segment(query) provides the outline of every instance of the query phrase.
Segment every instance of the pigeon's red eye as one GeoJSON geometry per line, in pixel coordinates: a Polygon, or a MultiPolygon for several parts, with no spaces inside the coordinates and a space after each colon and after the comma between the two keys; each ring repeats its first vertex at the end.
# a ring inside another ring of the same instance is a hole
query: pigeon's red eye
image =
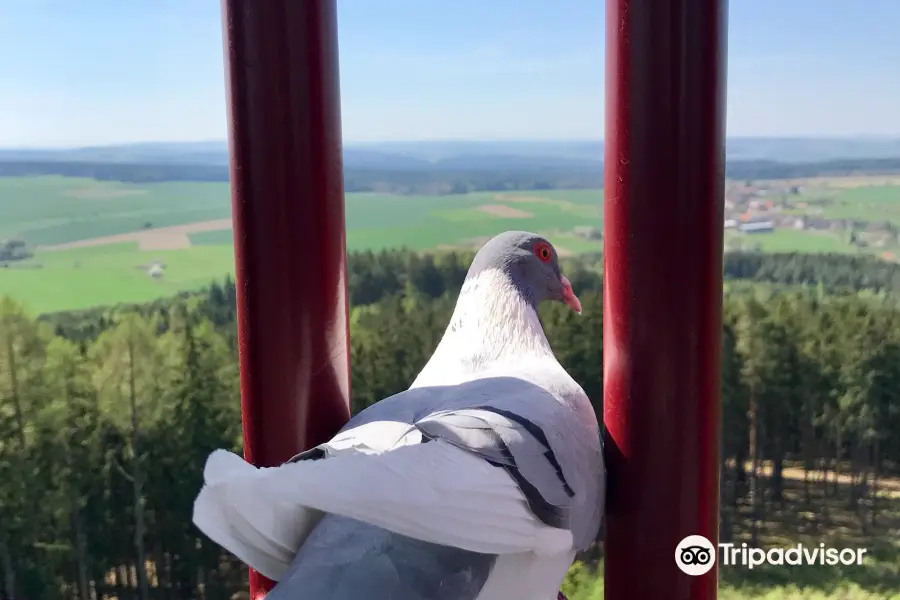
{"type": "Polygon", "coordinates": [[[549,262],[552,257],[552,252],[549,244],[542,242],[535,245],[534,252],[539,259],[543,262],[549,262]]]}

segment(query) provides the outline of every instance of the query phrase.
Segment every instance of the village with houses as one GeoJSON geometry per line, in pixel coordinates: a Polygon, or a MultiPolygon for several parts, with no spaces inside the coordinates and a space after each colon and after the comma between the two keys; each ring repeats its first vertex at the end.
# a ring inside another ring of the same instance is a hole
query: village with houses
{"type": "MultiPolygon", "coordinates": [[[[843,252],[865,252],[875,254],[886,260],[897,260],[900,229],[892,217],[899,217],[888,210],[877,211],[871,206],[853,206],[840,199],[840,191],[848,189],[863,189],[865,182],[857,182],[859,187],[851,188],[850,182],[830,182],[819,180],[791,181],[727,182],[724,206],[724,227],[726,234],[726,251],[744,251],[763,250],[765,237],[774,234],[802,234],[807,241],[818,236],[831,245],[840,244],[843,252]]],[[[900,188],[871,185],[872,189],[886,189],[899,193],[900,188]]],[[[889,208],[900,207],[900,193],[895,204],[889,208]]]]}

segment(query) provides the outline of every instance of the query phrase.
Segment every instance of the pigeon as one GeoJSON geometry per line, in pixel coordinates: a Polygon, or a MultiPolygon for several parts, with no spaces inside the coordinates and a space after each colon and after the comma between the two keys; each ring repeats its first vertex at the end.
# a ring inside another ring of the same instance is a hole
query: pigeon
{"type": "Polygon", "coordinates": [[[506,232],[491,239],[474,256],[449,324],[434,353],[410,387],[359,412],[330,441],[301,453],[278,467],[257,468],[231,452],[215,450],[206,461],[203,485],[195,502],[193,520],[201,532],[276,583],[266,600],[554,600],[577,552],[589,548],[599,532],[604,512],[605,472],[598,422],[588,396],[556,360],[536,310],[541,301],[559,301],[581,314],[581,304],[559,267],[557,250],[545,238],[529,232],[506,232]]]}

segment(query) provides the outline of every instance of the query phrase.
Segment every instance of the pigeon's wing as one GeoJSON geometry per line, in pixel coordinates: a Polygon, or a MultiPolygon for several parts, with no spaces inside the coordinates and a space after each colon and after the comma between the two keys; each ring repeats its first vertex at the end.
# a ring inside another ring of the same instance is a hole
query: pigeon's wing
{"type": "MultiPolygon", "coordinates": [[[[194,522],[212,539],[267,576],[277,579],[288,565],[310,530],[310,515],[326,512],[353,518],[418,540],[488,554],[521,553],[556,554],[571,551],[574,539],[569,529],[566,483],[559,478],[552,453],[541,439],[511,418],[490,410],[473,409],[435,413],[416,422],[391,450],[380,453],[375,450],[361,451],[349,444],[337,450],[327,444],[284,466],[259,470],[245,463],[229,477],[208,477],[195,505],[194,522]]],[[[209,458],[210,462],[225,462],[227,453],[220,451],[209,458]]],[[[352,429],[342,432],[344,441],[352,439],[352,429]]],[[[371,431],[380,427],[377,421],[364,425],[371,431]]],[[[243,461],[233,454],[226,461],[243,461]]],[[[400,423],[385,422],[385,426],[397,427],[400,423]]]]}
{"type": "Polygon", "coordinates": [[[267,470],[259,470],[234,454],[223,450],[217,450],[208,458],[204,472],[205,483],[194,504],[193,523],[212,540],[267,577],[277,580],[290,564],[299,546],[324,516],[321,512],[278,502],[258,494],[248,482],[252,482],[267,470]]]}
{"type": "MultiPolygon", "coordinates": [[[[277,581],[294,559],[299,547],[321,519],[324,511],[301,505],[277,496],[266,495],[266,491],[255,487],[259,480],[279,476],[279,467],[258,469],[235,454],[219,449],[208,458],[204,471],[204,485],[194,504],[193,523],[212,540],[267,577],[277,581]]],[[[383,420],[364,423],[339,433],[329,443],[312,449],[293,458],[291,462],[308,461],[346,451],[360,453],[377,454],[400,444],[411,428],[408,423],[383,420]]]]}

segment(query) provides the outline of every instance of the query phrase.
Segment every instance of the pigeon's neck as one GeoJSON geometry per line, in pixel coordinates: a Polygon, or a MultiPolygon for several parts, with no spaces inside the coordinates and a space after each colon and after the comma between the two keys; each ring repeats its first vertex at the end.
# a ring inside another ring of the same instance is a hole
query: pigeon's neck
{"type": "Polygon", "coordinates": [[[436,350],[414,385],[450,384],[462,377],[508,364],[517,365],[532,358],[555,359],[535,309],[519,292],[508,275],[497,269],[488,269],[466,279],[449,325],[436,350]]]}

